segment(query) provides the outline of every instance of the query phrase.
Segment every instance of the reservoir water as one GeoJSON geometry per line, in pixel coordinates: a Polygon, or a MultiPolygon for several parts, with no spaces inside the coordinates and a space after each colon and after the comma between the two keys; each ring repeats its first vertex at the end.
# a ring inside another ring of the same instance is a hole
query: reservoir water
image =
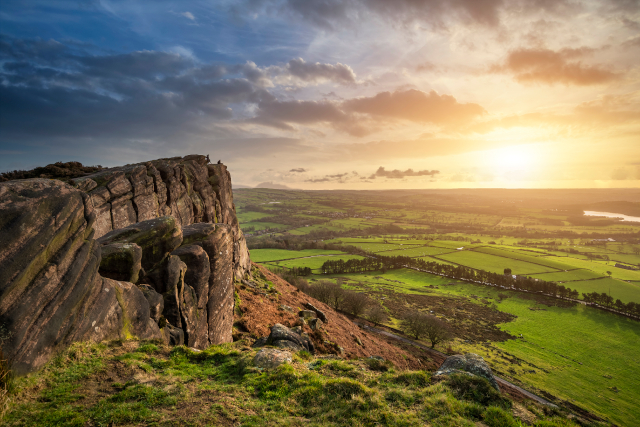
{"type": "Polygon", "coordinates": [[[627,215],[615,213],[608,212],[588,211],[584,211],[584,215],[587,216],[608,217],[609,218],[620,218],[624,221],[636,222],[640,222],[640,217],[629,216],[627,215]]]}

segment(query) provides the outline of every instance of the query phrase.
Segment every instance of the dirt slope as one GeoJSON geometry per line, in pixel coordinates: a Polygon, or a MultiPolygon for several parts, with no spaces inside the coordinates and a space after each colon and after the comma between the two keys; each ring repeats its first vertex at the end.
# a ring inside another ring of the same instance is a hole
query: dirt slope
{"type": "Polygon", "coordinates": [[[341,346],[344,351],[344,357],[349,358],[366,357],[376,355],[392,361],[398,369],[435,369],[440,365],[426,352],[414,347],[409,351],[392,344],[395,340],[387,341],[361,329],[344,315],[337,312],[325,304],[310,297],[258,264],[252,263],[274,286],[278,293],[269,293],[246,286],[236,287],[240,300],[240,309],[236,310],[235,319],[237,329],[242,332],[238,335],[248,335],[256,339],[269,334],[270,327],[277,322],[290,327],[295,326],[298,319],[298,312],[304,309],[303,303],[309,302],[324,312],[329,322],[323,326],[321,338],[305,325],[304,330],[311,335],[319,353],[337,353],[335,346],[322,342],[326,340],[341,346]],[[282,305],[292,307],[292,313],[281,309],[282,305]],[[358,344],[357,337],[363,345],[358,344]]]}

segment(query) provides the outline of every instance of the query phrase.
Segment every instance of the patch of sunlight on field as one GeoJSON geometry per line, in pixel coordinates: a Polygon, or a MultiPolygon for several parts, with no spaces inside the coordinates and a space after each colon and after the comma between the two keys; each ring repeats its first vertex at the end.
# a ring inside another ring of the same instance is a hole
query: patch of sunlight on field
{"type": "Polygon", "coordinates": [[[525,383],[548,391],[597,413],[604,415],[622,425],[633,425],[635,421],[640,420],[640,375],[640,359],[635,356],[640,348],[640,322],[581,305],[569,308],[539,306],[545,310],[530,311],[535,302],[512,297],[497,304],[500,310],[518,316],[514,321],[501,325],[502,329],[513,335],[523,334],[524,340],[511,340],[494,344],[499,348],[545,369],[548,373],[537,370],[537,374],[528,375],[520,379],[525,383]],[[620,389],[618,393],[611,391],[612,386],[620,389]],[[610,375],[611,380],[603,376],[610,375]]]}

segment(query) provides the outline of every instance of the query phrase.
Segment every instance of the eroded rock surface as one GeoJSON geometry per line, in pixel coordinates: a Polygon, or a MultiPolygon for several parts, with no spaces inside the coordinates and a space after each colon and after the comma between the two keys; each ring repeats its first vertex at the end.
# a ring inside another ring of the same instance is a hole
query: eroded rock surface
{"type": "Polygon", "coordinates": [[[233,314],[233,281],[250,279],[249,253],[235,214],[230,176],[224,164],[209,165],[206,156],[192,155],[182,158],[164,159],[106,170],[71,180],[71,184],[49,179],[18,180],[0,183],[0,309],[0,322],[9,330],[10,338],[3,346],[4,353],[11,358],[18,373],[28,372],[41,366],[57,351],[77,340],[138,339],[159,339],[196,348],[231,341],[233,314]]]}

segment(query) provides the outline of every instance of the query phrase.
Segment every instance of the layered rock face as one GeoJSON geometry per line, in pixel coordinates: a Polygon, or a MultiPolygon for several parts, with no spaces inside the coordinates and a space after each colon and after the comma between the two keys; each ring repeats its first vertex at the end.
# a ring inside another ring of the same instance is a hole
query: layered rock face
{"type": "Polygon", "coordinates": [[[230,341],[233,315],[233,280],[244,280],[250,273],[249,254],[235,215],[229,174],[223,164],[210,165],[205,156],[194,155],[181,158],[165,159],[108,170],[73,180],[72,186],[56,180],[36,179],[0,182],[0,322],[11,334],[3,345],[4,354],[12,360],[14,369],[20,373],[38,368],[57,351],[78,340],[131,339],[162,339],[171,344],[184,344],[198,348],[230,341]]]}

